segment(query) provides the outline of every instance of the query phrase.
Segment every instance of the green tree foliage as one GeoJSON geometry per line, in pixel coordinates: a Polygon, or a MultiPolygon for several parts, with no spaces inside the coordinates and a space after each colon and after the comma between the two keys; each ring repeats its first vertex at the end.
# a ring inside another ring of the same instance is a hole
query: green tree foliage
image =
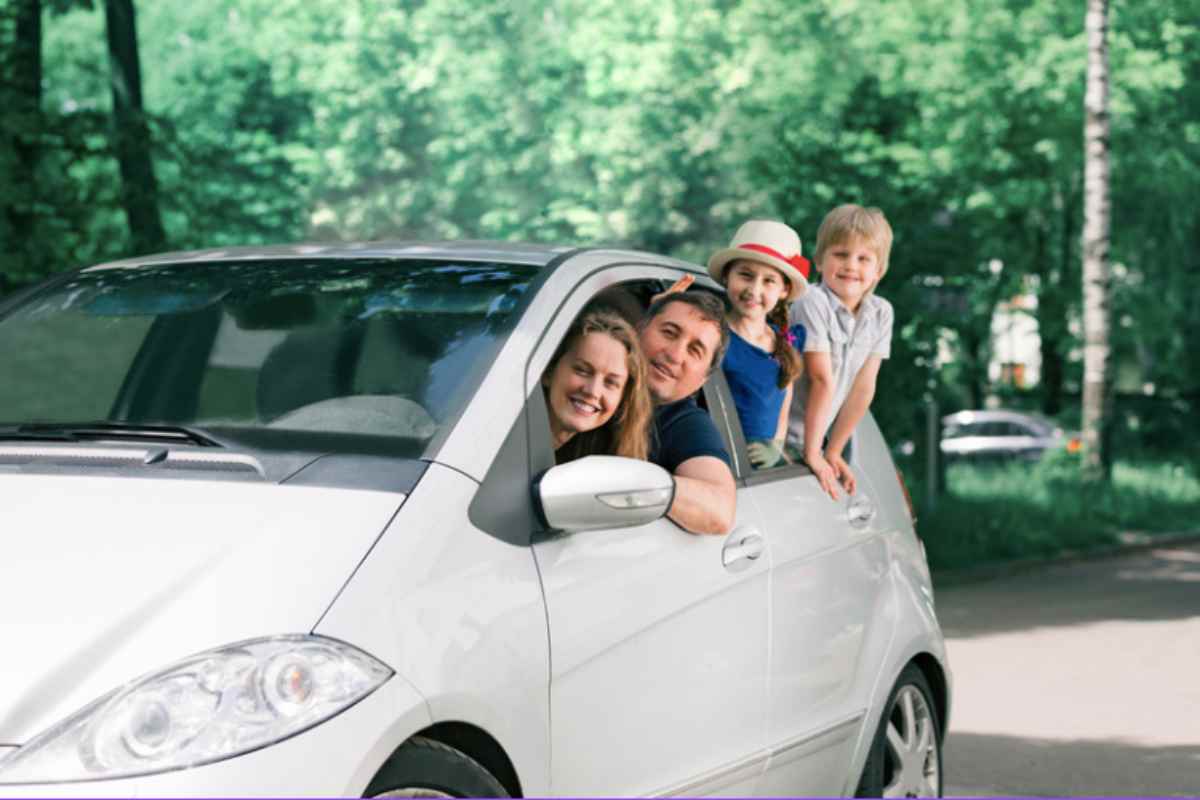
{"type": "Polygon", "coordinates": [[[155,74],[147,77],[148,108],[156,124],[156,164],[162,186],[161,203],[171,245],[182,248],[223,246],[297,240],[305,235],[308,200],[301,165],[311,159],[312,91],[298,84],[285,64],[277,69],[261,30],[272,23],[263,14],[266,4],[226,3],[216,9],[166,3],[159,14],[143,14],[146,62],[156,64],[155,74]]]}
{"type": "MultiPolygon", "coordinates": [[[[837,203],[855,201],[883,207],[897,231],[892,264],[879,292],[897,306],[897,334],[875,406],[890,437],[912,436],[915,400],[930,392],[948,409],[979,405],[988,391],[992,313],[997,303],[1024,289],[1036,293],[1044,378],[1035,398],[1014,398],[1060,414],[1077,406],[1082,165],[1083,5],[1074,0],[466,0],[214,0],[204,3],[136,3],[145,105],[166,239],[174,247],[198,247],[318,239],[459,237],[621,243],[702,261],[747,216],[781,217],[798,228],[810,252],[821,216],[837,203]]],[[[1194,432],[1200,404],[1200,311],[1194,302],[1200,225],[1189,198],[1200,169],[1198,0],[1113,0],[1111,8],[1114,342],[1119,363],[1144,362],[1145,373],[1120,384],[1127,441],[1173,443],[1194,432]],[[1155,384],[1153,398],[1128,396],[1144,382],[1155,384]]],[[[12,94],[17,10],[26,0],[0,0],[5,142],[0,155],[0,258],[11,283],[24,283],[49,271],[131,253],[107,116],[110,108],[102,15],[87,3],[43,0],[43,73],[38,124],[12,94]],[[36,161],[17,156],[17,141],[39,142],[36,161]],[[11,243],[20,241],[38,250],[32,261],[11,243]]]]}
{"type": "Polygon", "coordinates": [[[1193,0],[1174,0],[1151,7],[1130,2],[1113,5],[1111,24],[1113,139],[1112,147],[1113,225],[1113,347],[1117,360],[1142,364],[1142,377],[1154,395],[1131,396],[1118,375],[1117,405],[1127,423],[1117,431],[1117,449],[1143,443],[1166,451],[1184,449],[1200,472],[1200,449],[1193,446],[1200,429],[1200,308],[1195,301],[1200,270],[1200,216],[1190,198],[1200,176],[1200,3],[1193,0]]]}
{"type": "MultiPolygon", "coordinates": [[[[0,81],[0,114],[3,118],[4,146],[0,151],[0,203],[7,209],[0,222],[0,289],[30,283],[71,264],[78,241],[77,232],[90,226],[98,207],[76,180],[79,165],[107,146],[102,115],[87,112],[70,114],[47,98],[47,73],[53,73],[53,59],[44,58],[45,32],[57,15],[88,7],[89,3],[64,0],[11,0],[0,5],[0,61],[5,76],[0,81]]],[[[90,49],[103,54],[103,39],[89,43],[90,49]]]]}
{"type": "MultiPolygon", "coordinates": [[[[271,66],[273,54],[259,44],[259,23],[240,3],[225,3],[225,7],[174,4],[138,5],[137,24],[143,75],[144,117],[149,127],[158,198],[167,241],[174,247],[198,247],[294,240],[304,236],[308,200],[298,166],[312,149],[307,145],[312,120],[308,91],[271,66]]],[[[65,181],[67,190],[56,192],[58,215],[65,218],[52,270],[136,253],[123,212],[120,175],[109,118],[111,102],[103,16],[89,5],[75,4],[46,24],[44,105],[50,124],[47,137],[60,149],[61,161],[43,171],[43,181],[65,181]]]]}
{"type": "Polygon", "coordinates": [[[0,14],[0,41],[4,42],[0,66],[0,108],[4,109],[0,118],[4,146],[0,154],[0,239],[5,243],[1,274],[8,272],[19,276],[37,272],[39,254],[28,236],[34,231],[39,197],[37,177],[37,168],[41,153],[41,8],[39,0],[23,0],[6,4],[0,14]]]}

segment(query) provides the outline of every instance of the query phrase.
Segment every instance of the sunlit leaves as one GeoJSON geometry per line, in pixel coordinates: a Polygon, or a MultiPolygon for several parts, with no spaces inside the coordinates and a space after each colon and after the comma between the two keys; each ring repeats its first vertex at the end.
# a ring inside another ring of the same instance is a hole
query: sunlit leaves
{"type": "MultiPolygon", "coordinates": [[[[1039,323],[1051,353],[1066,358],[1075,345],[1068,321],[1077,314],[1084,52],[1082,5],[1076,0],[698,0],[220,0],[180,3],[141,1],[137,6],[145,88],[169,238],[178,246],[334,238],[483,238],[617,242],[702,260],[747,216],[778,217],[796,226],[810,252],[821,216],[847,199],[883,206],[897,229],[892,269],[880,290],[904,321],[884,377],[890,392],[910,398],[933,387],[949,404],[986,390],[990,311],[997,297],[1036,275],[1039,323]],[[969,313],[951,317],[923,306],[925,276],[967,293],[969,313]],[[938,347],[958,360],[955,374],[931,372],[938,347]],[[995,258],[1005,264],[998,280],[985,266],[995,258]]],[[[1193,302],[1200,236],[1192,195],[1200,179],[1200,1],[1114,0],[1112,9],[1114,257],[1142,281],[1118,281],[1114,302],[1135,322],[1120,332],[1118,346],[1140,354],[1157,391],[1194,396],[1200,368],[1200,322],[1193,302]]],[[[106,119],[108,102],[102,16],[82,2],[43,0],[55,13],[46,15],[41,205],[54,198],[37,233],[57,268],[125,253],[106,119]]],[[[0,181],[0,201],[30,190],[0,181]]]]}

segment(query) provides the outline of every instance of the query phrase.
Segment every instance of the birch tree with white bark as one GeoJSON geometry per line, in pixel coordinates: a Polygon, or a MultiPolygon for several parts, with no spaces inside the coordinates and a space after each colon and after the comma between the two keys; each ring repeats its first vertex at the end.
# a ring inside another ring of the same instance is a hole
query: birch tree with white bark
{"type": "Polygon", "coordinates": [[[1110,348],[1110,174],[1109,151],[1110,137],[1108,51],[1108,0],[1088,0],[1085,21],[1088,52],[1084,104],[1084,219],[1082,237],[1084,372],[1082,405],[1083,475],[1088,480],[1108,480],[1111,464],[1108,437],[1111,402],[1110,348]]]}

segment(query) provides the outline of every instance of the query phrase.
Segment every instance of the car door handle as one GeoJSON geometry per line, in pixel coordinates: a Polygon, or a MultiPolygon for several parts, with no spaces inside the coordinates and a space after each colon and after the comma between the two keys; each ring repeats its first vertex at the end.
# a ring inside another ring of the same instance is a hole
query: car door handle
{"type": "Polygon", "coordinates": [[[874,503],[865,493],[859,492],[858,494],[851,496],[847,508],[847,519],[852,528],[859,529],[866,528],[876,515],[877,509],[874,503]]]}
{"type": "Polygon", "coordinates": [[[738,528],[730,533],[722,550],[722,562],[724,567],[731,571],[739,571],[747,568],[762,555],[765,549],[764,539],[758,531],[752,528],[738,528]]]}

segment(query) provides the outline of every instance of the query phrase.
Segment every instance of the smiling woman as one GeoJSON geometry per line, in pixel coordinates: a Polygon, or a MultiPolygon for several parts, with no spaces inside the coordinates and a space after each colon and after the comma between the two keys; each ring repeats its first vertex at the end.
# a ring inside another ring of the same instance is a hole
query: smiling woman
{"type": "Polygon", "coordinates": [[[573,323],[542,378],[556,460],[560,464],[588,455],[615,455],[645,460],[648,452],[648,432],[652,406],[646,382],[646,367],[635,331],[623,318],[609,311],[587,311],[573,323]]]}

